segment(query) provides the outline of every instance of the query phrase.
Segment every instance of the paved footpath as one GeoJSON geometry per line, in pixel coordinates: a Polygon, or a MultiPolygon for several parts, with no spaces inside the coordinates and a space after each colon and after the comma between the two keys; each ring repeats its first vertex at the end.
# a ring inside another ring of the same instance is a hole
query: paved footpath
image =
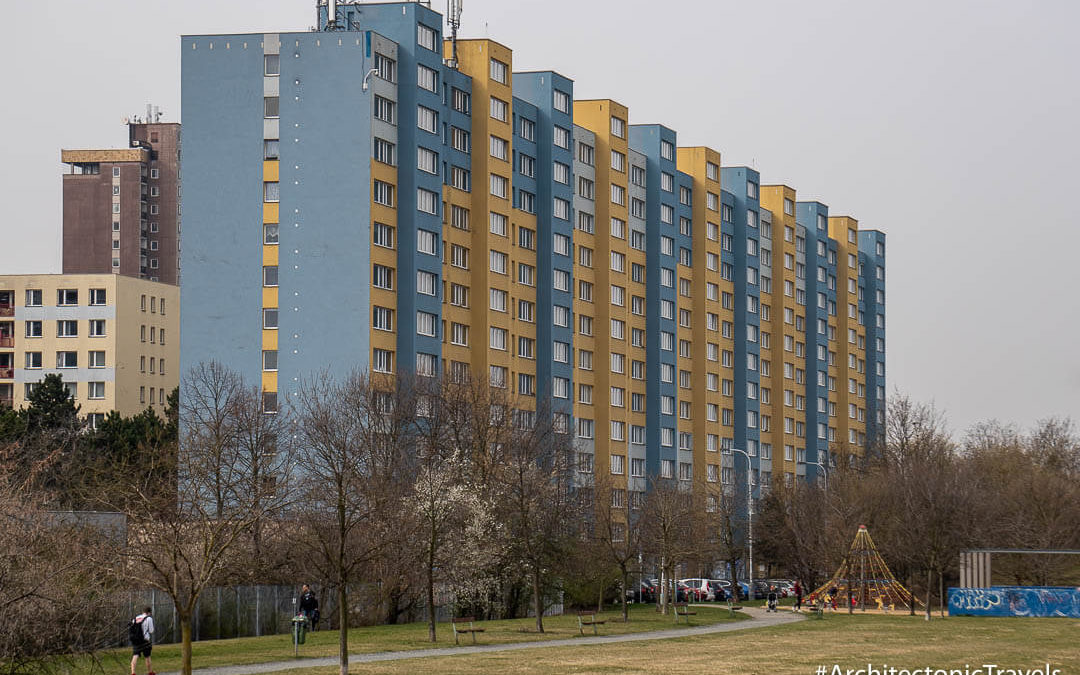
{"type": "MultiPolygon", "coordinates": [[[[419,658],[546,648],[669,639],[764,627],[794,622],[802,619],[804,615],[788,612],[768,613],[758,608],[745,608],[741,610],[751,616],[750,620],[677,629],[605,636],[589,636],[566,639],[486,645],[471,645],[403,651],[383,652],[350,655],[349,663],[364,663],[419,658]]],[[[254,675],[294,669],[336,666],[339,660],[336,656],[325,658],[297,659],[288,661],[211,668],[195,669],[192,675],[254,675]]],[[[174,673],[161,673],[157,675],[177,675],[174,673]]]]}

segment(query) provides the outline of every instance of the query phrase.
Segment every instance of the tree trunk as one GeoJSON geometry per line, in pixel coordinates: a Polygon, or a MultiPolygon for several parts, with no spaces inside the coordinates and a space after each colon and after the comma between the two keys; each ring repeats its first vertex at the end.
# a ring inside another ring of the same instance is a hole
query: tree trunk
{"type": "Polygon", "coordinates": [[[344,579],[342,579],[338,587],[339,636],[339,667],[340,675],[348,675],[348,629],[349,625],[348,618],[347,587],[344,579]]]}
{"type": "Polygon", "coordinates": [[[543,620],[543,603],[541,594],[540,575],[539,568],[534,567],[532,574],[533,597],[534,611],[536,615],[536,625],[538,633],[544,633],[543,620]]]}
{"type": "Polygon", "coordinates": [[[915,616],[915,606],[914,608],[915,597],[913,592],[914,586],[914,577],[913,572],[909,569],[907,576],[909,599],[909,616],[915,616]]]}
{"type": "Polygon", "coordinates": [[[430,642],[436,643],[436,623],[434,597],[434,574],[433,570],[434,564],[433,560],[429,557],[427,575],[427,600],[429,619],[428,617],[429,638],[430,642]]]}
{"type": "Polygon", "coordinates": [[[622,582],[623,596],[622,600],[623,618],[624,623],[628,622],[628,600],[629,574],[625,568],[622,571],[622,582]]]}
{"type": "Polygon", "coordinates": [[[945,599],[943,581],[943,571],[939,569],[938,571],[939,589],[939,609],[941,618],[945,618],[945,599]]]}
{"type": "Polygon", "coordinates": [[[181,646],[182,658],[181,673],[184,675],[191,675],[192,671],[192,634],[191,615],[189,611],[180,615],[179,619],[181,627],[181,646]]]}
{"type": "Polygon", "coordinates": [[[666,574],[666,569],[664,568],[662,563],[659,583],[660,587],[658,595],[658,599],[660,604],[660,608],[661,614],[667,615],[668,591],[668,580],[666,574]]]}
{"type": "Polygon", "coordinates": [[[927,586],[926,609],[925,620],[929,622],[931,618],[932,594],[932,579],[933,571],[932,567],[927,567],[927,586]]]}

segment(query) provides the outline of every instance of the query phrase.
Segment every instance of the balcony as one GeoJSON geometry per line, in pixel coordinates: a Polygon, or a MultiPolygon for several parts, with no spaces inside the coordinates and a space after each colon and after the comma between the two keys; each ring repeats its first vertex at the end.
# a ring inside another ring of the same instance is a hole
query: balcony
{"type": "Polygon", "coordinates": [[[14,337],[10,336],[0,336],[0,348],[14,348],[14,337]]]}
{"type": "Polygon", "coordinates": [[[14,379],[14,368],[7,366],[0,366],[0,379],[14,379]]]}
{"type": "Polygon", "coordinates": [[[13,397],[9,394],[0,394],[0,409],[13,407],[13,397]]]}
{"type": "Polygon", "coordinates": [[[4,304],[0,304],[0,317],[13,317],[15,314],[15,307],[11,304],[6,303],[4,304]]]}

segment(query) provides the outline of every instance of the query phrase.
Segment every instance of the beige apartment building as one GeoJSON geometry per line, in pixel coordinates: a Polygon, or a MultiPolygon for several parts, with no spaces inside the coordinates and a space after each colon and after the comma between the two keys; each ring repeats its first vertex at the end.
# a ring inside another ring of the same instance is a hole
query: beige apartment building
{"type": "Polygon", "coordinates": [[[0,275],[0,406],[22,407],[30,394],[47,374],[60,374],[82,412],[94,425],[113,409],[128,417],[149,407],[162,415],[168,395],[179,383],[179,288],[174,285],[111,274],[47,274],[43,275],[0,275]]]}

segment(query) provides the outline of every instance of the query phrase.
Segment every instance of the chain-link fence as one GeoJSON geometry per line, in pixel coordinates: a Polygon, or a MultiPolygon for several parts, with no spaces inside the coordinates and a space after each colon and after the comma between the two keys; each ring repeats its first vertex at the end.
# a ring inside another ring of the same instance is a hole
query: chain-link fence
{"type": "MultiPolygon", "coordinates": [[[[192,639],[196,641],[280,634],[287,634],[291,629],[290,619],[296,614],[300,591],[300,585],[255,585],[208,588],[200,595],[192,621],[192,639]]],[[[149,589],[129,592],[104,613],[116,615],[113,619],[117,627],[116,644],[126,644],[127,636],[126,624],[146,607],[150,607],[154,618],[156,643],[175,643],[181,640],[178,618],[171,598],[162,592],[149,589]]],[[[356,589],[350,588],[350,623],[355,626],[378,621],[382,618],[382,606],[375,589],[362,585],[356,589]]],[[[312,585],[318,599],[322,628],[337,628],[338,619],[336,589],[312,585]]],[[[439,592],[436,621],[449,621],[453,615],[454,603],[449,594],[439,592]]],[[[400,614],[399,621],[427,621],[427,610],[421,606],[400,614]]],[[[559,602],[546,608],[544,614],[548,616],[561,614],[564,606],[559,602]]]]}
{"type": "MultiPolygon", "coordinates": [[[[245,637],[286,633],[290,630],[289,620],[295,612],[295,602],[299,594],[299,588],[294,586],[260,586],[215,587],[205,590],[198,599],[192,622],[192,640],[200,640],[245,637]]],[[[151,607],[155,625],[155,642],[164,643],[179,642],[181,638],[177,615],[172,600],[166,594],[154,590],[130,591],[126,602],[127,616],[132,617],[141,612],[144,607],[151,607]]]]}

